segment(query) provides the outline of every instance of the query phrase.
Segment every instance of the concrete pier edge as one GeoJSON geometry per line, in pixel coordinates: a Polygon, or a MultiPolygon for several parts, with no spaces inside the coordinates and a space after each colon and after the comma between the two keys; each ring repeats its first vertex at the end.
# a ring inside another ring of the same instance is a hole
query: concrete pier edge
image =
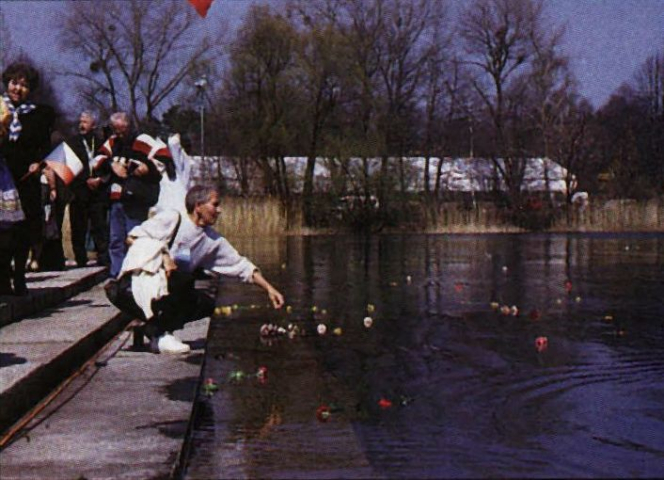
{"type": "Polygon", "coordinates": [[[19,382],[0,394],[0,402],[2,406],[0,413],[0,431],[3,435],[44,399],[47,395],[61,384],[114,337],[128,325],[132,319],[127,315],[119,313],[97,329],[73,344],[50,362],[42,364],[19,382]]]}

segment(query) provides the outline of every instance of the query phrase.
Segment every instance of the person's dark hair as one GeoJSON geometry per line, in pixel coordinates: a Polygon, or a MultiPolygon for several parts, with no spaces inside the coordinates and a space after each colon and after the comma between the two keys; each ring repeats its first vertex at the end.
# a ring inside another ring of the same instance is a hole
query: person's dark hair
{"type": "Polygon", "coordinates": [[[2,74],[2,80],[5,86],[8,87],[10,80],[16,80],[25,79],[31,92],[35,91],[38,87],[40,78],[37,70],[29,64],[24,62],[16,62],[9,65],[2,74]]]}
{"type": "Polygon", "coordinates": [[[205,203],[209,200],[211,195],[218,192],[216,188],[211,186],[197,185],[189,189],[186,195],[185,200],[185,206],[188,213],[192,213],[197,205],[205,203]]]}

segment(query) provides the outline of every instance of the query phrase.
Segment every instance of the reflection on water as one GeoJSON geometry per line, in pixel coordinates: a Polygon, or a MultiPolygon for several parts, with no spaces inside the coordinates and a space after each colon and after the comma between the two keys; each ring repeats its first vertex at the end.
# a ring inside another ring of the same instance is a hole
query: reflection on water
{"type": "Polygon", "coordinates": [[[200,419],[188,474],[190,478],[388,478],[605,476],[616,477],[664,476],[664,313],[663,280],[664,239],[656,236],[552,236],[548,235],[444,236],[411,236],[369,238],[343,237],[290,238],[241,246],[285,293],[294,313],[268,311],[258,291],[230,283],[223,289],[221,303],[257,304],[257,308],[237,310],[232,319],[213,322],[205,375],[221,380],[221,391],[206,402],[205,418],[200,419]],[[271,344],[261,343],[257,330],[264,322],[298,323],[310,334],[294,340],[280,338],[271,344]],[[227,379],[232,370],[254,373],[261,365],[268,368],[268,381],[263,385],[252,376],[231,384],[227,379]],[[343,329],[343,336],[316,336],[314,327],[320,322],[343,329]],[[315,410],[324,403],[336,409],[328,423],[316,421],[315,410]],[[520,316],[504,316],[490,307],[491,302],[519,307],[520,316]],[[375,304],[374,327],[367,329],[361,324],[368,304],[375,304]],[[538,354],[533,344],[538,336],[548,337],[548,349],[538,354]],[[379,408],[381,398],[392,401],[392,408],[379,408]]]}

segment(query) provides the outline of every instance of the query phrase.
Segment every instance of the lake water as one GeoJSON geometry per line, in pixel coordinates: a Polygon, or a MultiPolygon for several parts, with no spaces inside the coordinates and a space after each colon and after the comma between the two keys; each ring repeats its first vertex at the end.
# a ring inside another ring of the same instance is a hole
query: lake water
{"type": "Polygon", "coordinates": [[[664,469],[664,238],[654,235],[496,235],[474,236],[408,235],[403,236],[288,238],[236,245],[259,265],[286,296],[292,312],[268,310],[260,290],[230,282],[221,289],[220,304],[239,304],[231,319],[217,319],[212,323],[204,375],[215,380],[221,389],[209,399],[202,396],[188,472],[188,478],[409,478],[510,477],[663,477],[664,469]],[[307,334],[291,340],[284,336],[268,341],[258,335],[261,324],[297,325],[307,334]],[[325,404],[333,410],[327,423],[317,420],[316,409],[325,404]],[[490,303],[519,308],[518,316],[504,315],[490,303]],[[362,325],[369,304],[374,306],[372,328],[362,325]],[[536,350],[536,338],[546,336],[548,349],[536,350]],[[267,380],[262,382],[252,373],[267,366],[267,380]],[[320,337],[315,331],[318,323],[326,323],[329,333],[320,337]],[[234,370],[248,374],[239,379],[234,370]]]}

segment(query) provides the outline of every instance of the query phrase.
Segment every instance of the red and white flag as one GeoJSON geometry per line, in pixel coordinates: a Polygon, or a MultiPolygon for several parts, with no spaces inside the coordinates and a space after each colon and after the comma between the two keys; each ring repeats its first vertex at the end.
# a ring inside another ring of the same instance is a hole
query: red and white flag
{"type": "Polygon", "coordinates": [[[168,147],[161,139],[152,137],[146,134],[140,134],[134,141],[132,148],[134,150],[143,153],[148,159],[154,163],[160,173],[163,174],[165,170],[170,179],[175,179],[175,165],[170,151],[168,147]]]}
{"type": "Polygon", "coordinates": [[[205,18],[210,7],[213,1],[214,0],[188,0],[194,7],[199,15],[203,18],[205,18]]]}
{"type": "Polygon", "coordinates": [[[81,161],[71,148],[64,141],[45,158],[45,163],[61,178],[65,185],[69,185],[73,180],[83,169],[83,164],[81,161]]]}

